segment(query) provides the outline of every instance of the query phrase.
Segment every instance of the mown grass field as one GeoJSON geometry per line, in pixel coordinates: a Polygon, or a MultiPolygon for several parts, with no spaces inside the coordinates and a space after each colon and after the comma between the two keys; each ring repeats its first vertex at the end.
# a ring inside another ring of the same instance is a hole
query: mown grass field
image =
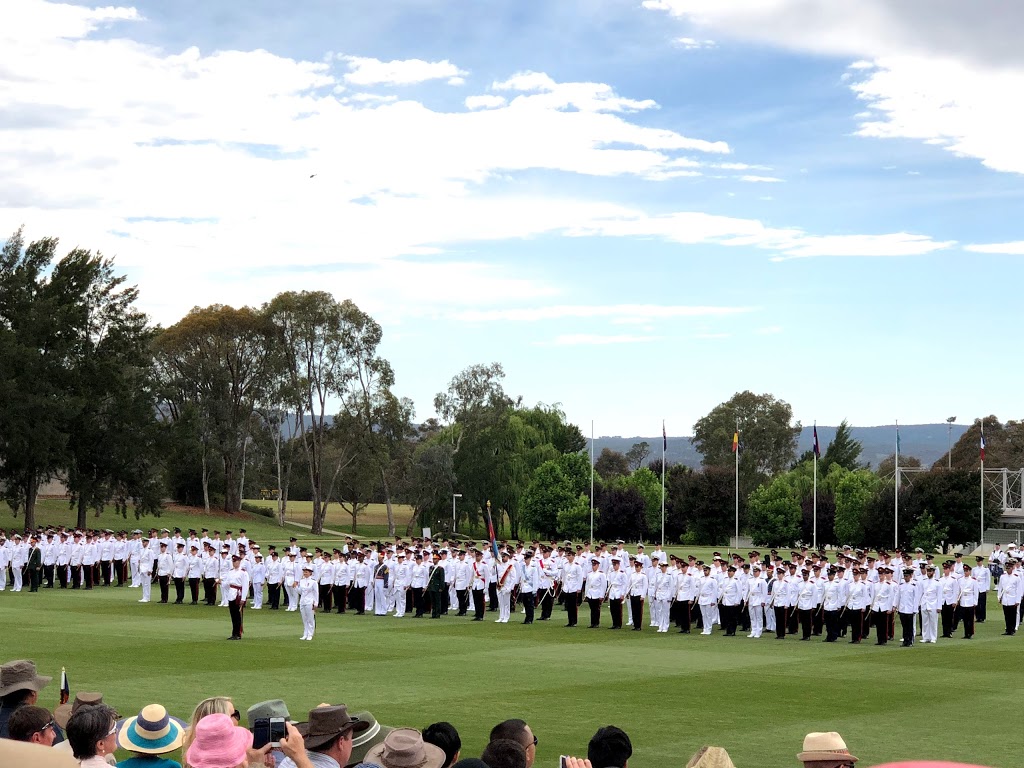
{"type": "MultiPolygon", "coordinates": [[[[74,690],[99,690],[124,716],[155,700],[165,704],[173,714],[187,719],[194,704],[207,695],[231,695],[240,710],[261,699],[282,697],[296,719],[324,700],[372,711],[383,724],[421,727],[443,718],[455,724],[464,738],[464,756],[479,755],[491,726],[506,717],[525,717],[539,738],[537,767],[555,768],[559,754],[585,754],[587,740],[598,727],[611,723],[623,727],[634,741],[633,767],[681,766],[704,742],[726,746],[738,766],[792,766],[806,731],[838,729],[865,766],[894,759],[943,758],[1003,767],[1018,766],[1019,691],[1024,637],[1003,638],[997,611],[971,641],[941,639],[939,646],[885,647],[729,638],[566,628],[559,608],[550,623],[500,625],[449,616],[437,621],[390,617],[319,615],[315,642],[300,643],[301,625],[298,613],[246,611],[246,638],[240,643],[225,642],[230,627],[227,609],[137,603],[138,590],[99,588],[91,592],[0,593],[3,658],[34,658],[42,673],[56,676],[66,667],[74,690]]],[[[56,683],[41,694],[41,703],[52,708],[58,700],[56,683]]]]}

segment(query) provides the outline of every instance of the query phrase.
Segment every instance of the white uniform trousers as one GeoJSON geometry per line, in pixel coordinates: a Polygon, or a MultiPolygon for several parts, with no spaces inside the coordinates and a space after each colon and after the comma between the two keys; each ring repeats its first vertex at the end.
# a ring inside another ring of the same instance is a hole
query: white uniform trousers
{"type": "Polygon", "coordinates": [[[287,606],[286,611],[296,611],[298,608],[298,590],[294,585],[286,582],[285,585],[285,591],[287,599],[287,606]]]}
{"type": "Polygon", "coordinates": [[[262,582],[252,584],[253,594],[253,600],[252,607],[254,610],[258,610],[262,608],[263,601],[264,583],[262,582]]]}
{"type": "Polygon", "coordinates": [[[229,588],[226,582],[222,581],[220,585],[221,597],[221,601],[219,605],[222,607],[226,607],[229,605],[227,588],[229,588]]]}
{"type": "Polygon", "coordinates": [[[12,566],[13,580],[13,592],[19,592],[22,590],[23,582],[23,572],[21,567],[12,566]]]}
{"type": "Polygon", "coordinates": [[[0,569],[0,591],[4,591],[6,589],[7,579],[7,569],[8,568],[4,567],[0,569]]]}
{"type": "Polygon", "coordinates": [[[139,561],[132,557],[129,561],[130,573],[131,575],[130,588],[136,588],[140,586],[139,579],[139,561]]]}
{"type": "Polygon", "coordinates": [[[700,605],[703,623],[702,635],[711,635],[714,622],[714,612],[717,606],[713,605],[700,605]]]}
{"type": "Polygon", "coordinates": [[[301,639],[312,640],[315,630],[315,606],[303,604],[299,606],[302,619],[304,632],[301,639]]]}
{"type": "Polygon", "coordinates": [[[406,588],[398,588],[392,591],[391,599],[394,609],[394,615],[397,619],[405,616],[407,596],[408,592],[406,588]]]}
{"type": "Polygon", "coordinates": [[[140,602],[150,602],[152,583],[151,577],[146,574],[142,574],[142,584],[141,582],[142,596],[140,602]]]}
{"type": "Polygon", "coordinates": [[[653,604],[657,606],[658,618],[658,632],[668,632],[670,612],[670,606],[671,604],[669,600],[660,599],[653,601],[653,604]]]}
{"type": "Polygon", "coordinates": [[[774,632],[776,629],[775,614],[773,607],[765,606],[764,609],[764,629],[770,632],[774,632]]]}
{"type": "Polygon", "coordinates": [[[375,607],[375,615],[386,615],[388,610],[388,591],[384,583],[383,579],[374,579],[374,598],[373,602],[375,607]]]}
{"type": "Polygon", "coordinates": [[[371,611],[374,609],[375,593],[375,586],[376,580],[374,580],[369,587],[365,589],[364,600],[364,611],[371,611]]]}
{"type": "MultiPolygon", "coordinates": [[[[498,595],[499,617],[496,621],[498,623],[508,623],[510,617],[511,603],[511,593],[499,590],[498,595]]],[[[575,598],[575,594],[571,597],[575,598]]]]}
{"type": "Polygon", "coordinates": [[[922,628],[922,643],[936,643],[938,630],[938,609],[932,610],[921,608],[922,628]]]}
{"type": "Polygon", "coordinates": [[[750,623],[751,631],[749,636],[753,638],[759,638],[762,634],[764,622],[764,609],[762,605],[749,606],[750,623]]]}

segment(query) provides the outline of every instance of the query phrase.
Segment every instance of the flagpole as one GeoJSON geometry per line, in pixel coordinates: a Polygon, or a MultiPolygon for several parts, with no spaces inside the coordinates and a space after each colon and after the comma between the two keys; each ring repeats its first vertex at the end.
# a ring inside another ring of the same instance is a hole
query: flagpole
{"type": "Polygon", "coordinates": [[[739,456],[738,433],[738,419],[736,425],[736,438],[734,447],[735,459],[735,548],[739,551],[739,456]]]}
{"type": "Polygon", "coordinates": [[[667,441],[667,436],[663,419],[663,449],[662,453],[661,502],[661,521],[662,525],[661,532],[661,545],[663,549],[665,545],[665,468],[667,441]]]}
{"type": "Polygon", "coordinates": [[[895,509],[894,532],[894,548],[898,548],[899,545],[898,538],[899,492],[900,479],[899,468],[899,452],[900,446],[898,426],[898,420],[896,420],[896,442],[895,465],[895,509]]]}
{"type": "Polygon", "coordinates": [[[590,545],[593,546],[594,538],[594,420],[591,421],[592,431],[590,457],[591,461],[590,484],[590,545]]]}
{"type": "Polygon", "coordinates": [[[984,544],[984,505],[985,501],[984,488],[984,468],[985,454],[984,425],[984,421],[982,418],[981,423],[981,440],[980,463],[980,544],[984,544]]]}
{"type": "Polygon", "coordinates": [[[816,421],[814,427],[813,466],[813,548],[817,552],[817,463],[819,447],[818,446],[816,428],[816,421]]]}

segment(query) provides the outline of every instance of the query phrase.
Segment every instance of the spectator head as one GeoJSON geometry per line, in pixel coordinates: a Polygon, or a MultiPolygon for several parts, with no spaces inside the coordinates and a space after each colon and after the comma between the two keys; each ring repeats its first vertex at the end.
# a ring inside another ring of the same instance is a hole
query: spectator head
{"type": "Polygon", "coordinates": [[[426,743],[431,744],[441,749],[445,755],[445,761],[442,768],[448,768],[460,759],[461,741],[458,731],[452,724],[442,721],[428,726],[422,733],[423,739],[426,743]]]}
{"type": "Polygon", "coordinates": [[[426,742],[418,730],[410,728],[397,728],[387,735],[382,743],[369,750],[366,756],[366,762],[379,764],[385,768],[442,768],[446,763],[445,751],[434,745],[426,742]]]}
{"type": "Polygon", "coordinates": [[[532,766],[535,759],[538,740],[527,723],[520,719],[509,719],[498,724],[490,732],[489,740],[494,741],[498,739],[507,739],[517,742],[525,750],[527,757],[527,768],[532,766]]]}
{"type": "Polygon", "coordinates": [[[81,706],[68,720],[67,735],[74,757],[80,761],[97,756],[103,757],[116,751],[117,713],[110,707],[103,704],[81,706]]]}
{"type": "Polygon", "coordinates": [[[735,768],[733,762],[725,749],[721,747],[705,745],[692,756],[686,765],[686,768],[735,768]]]}
{"type": "Polygon", "coordinates": [[[8,722],[8,730],[9,738],[16,741],[29,742],[51,747],[55,739],[56,725],[49,711],[45,708],[32,705],[18,707],[11,715],[8,722]]]}
{"type": "Polygon", "coordinates": [[[845,742],[837,732],[813,732],[806,735],[803,744],[803,751],[797,754],[797,759],[807,768],[847,768],[855,764],[858,758],[850,754],[845,742]]]}
{"type": "Polygon", "coordinates": [[[332,758],[341,766],[347,765],[350,759],[353,747],[353,734],[367,730],[369,723],[350,716],[345,705],[324,705],[310,711],[308,721],[296,726],[302,736],[307,750],[321,753],[332,758]]]}
{"type": "Polygon", "coordinates": [[[15,660],[3,664],[0,668],[0,705],[5,709],[11,709],[23,705],[34,705],[37,700],[38,693],[51,681],[53,677],[37,675],[36,666],[31,660],[15,660]]]}
{"type": "Polygon", "coordinates": [[[627,734],[619,728],[614,726],[607,726],[599,729],[589,741],[587,756],[594,768],[626,768],[628,760],[633,752],[630,740],[627,734]]]}
{"type": "Polygon", "coordinates": [[[246,713],[246,717],[249,730],[252,730],[255,726],[255,720],[265,718],[282,718],[286,721],[291,722],[290,715],[286,705],[281,699],[260,702],[249,707],[246,713]]]}
{"type": "Polygon", "coordinates": [[[206,717],[215,714],[224,714],[233,718],[238,724],[239,716],[232,701],[229,697],[215,696],[202,700],[195,708],[184,734],[182,744],[182,753],[186,754],[195,737],[195,729],[199,722],[206,717]]]}
{"type": "Polygon", "coordinates": [[[491,740],[482,753],[481,760],[490,768],[529,768],[527,752],[519,742],[511,739],[500,738],[491,740]]]}
{"type": "Polygon", "coordinates": [[[236,725],[234,720],[228,714],[216,713],[202,718],[195,726],[194,739],[185,754],[185,759],[190,768],[239,768],[247,765],[247,750],[252,747],[253,733],[236,725]]]}
{"type": "Polygon", "coordinates": [[[119,747],[137,754],[158,755],[176,750],[181,747],[186,726],[181,720],[169,716],[165,707],[158,704],[151,704],[143,708],[138,715],[126,719],[118,730],[117,743],[119,747]]]}
{"type": "Polygon", "coordinates": [[[53,713],[53,718],[58,726],[65,730],[72,714],[82,706],[100,704],[104,703],[102,694],[98,692],[77,692],[73,701],[58,706],[53,713]]]}

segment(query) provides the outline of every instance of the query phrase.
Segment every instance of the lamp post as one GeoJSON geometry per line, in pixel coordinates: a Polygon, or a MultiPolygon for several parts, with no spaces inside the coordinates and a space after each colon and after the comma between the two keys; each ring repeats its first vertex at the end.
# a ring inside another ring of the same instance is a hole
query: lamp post
{"type": "Polygon", "coordinates": [[[952,416],[946,419],[947,427],[947,449],[948,469],[951,470],[951,431],[952,425],[956,420],[956,416],[952,416]]]}
{"type": "Polygon", "coordinates": [[[453,493],[452,499],[453,499],[452,505],[453,511],[453,520],[452,533],[456,533],[456,500],[463,497],[462,493],[453,493]]]}

